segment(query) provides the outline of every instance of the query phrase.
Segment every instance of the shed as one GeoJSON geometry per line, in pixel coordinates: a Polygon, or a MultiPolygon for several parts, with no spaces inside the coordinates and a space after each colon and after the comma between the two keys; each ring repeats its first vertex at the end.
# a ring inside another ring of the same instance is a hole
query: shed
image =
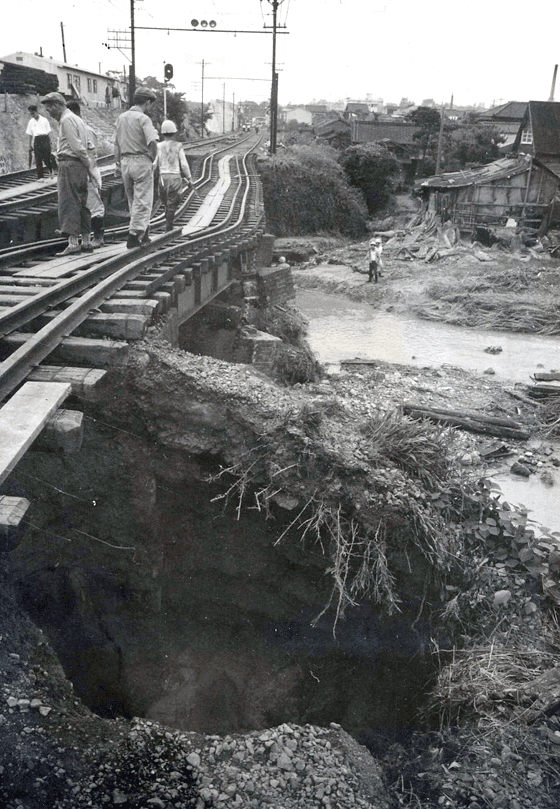
{"type": "Polygon", "coordinates": [[[540,161],[529,154],[502,158],[481,168],[440,175],[422,180],[419,185],[429,209],[440,214],[443,221],[450,220],[463,230],[473,232],[477,226],[504,227],[510,218],[523,227],[539,228],[544,220],[550,225],[554,207],[553,202],[560,186],[560,158],[557,163],[540,161]]]}

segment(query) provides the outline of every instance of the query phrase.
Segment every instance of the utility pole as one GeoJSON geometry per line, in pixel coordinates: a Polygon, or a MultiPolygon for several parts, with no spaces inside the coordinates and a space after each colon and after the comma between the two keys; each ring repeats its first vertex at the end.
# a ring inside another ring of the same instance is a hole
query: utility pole
{"type": "Polygon", "coordinates": [[[223,92],[222,109],[223,125],[222,130],[223,128],[223,134],[225,134],[226,130],[225,120],[226,114],[225,88],[225,83],[223,83],[223,92]]]}
{"type": "Polygon", "coordinates": [[[235,93],[233,93],[232,108],[232,126],[231,128],[232,132],[235,131],[235,93]]]}
{"type": "Polygon", "coordinates": [[[204,71],[205,63],[204,58],[201,63],[201,107],[200,120],[201,138],[205,137],[204,136],[204,71]]]}
{"type": "Polygon", "coordinates": [[[272,37],[272,72],[271,91],[270,114],[270,154],[276,154],[277,128],[278,89],[278,75],[276,71],[276,47],[277,25],[277,13],[279,5],[284,0],[268,0],[272,7],[273,16],[272,37]]]}
{"type": "Polygon", "coordinates": [[[444,110],[445,108],[443,104],[441,108],[440,119],[440,126],[438,140],[437,156],[436,163],[435,174],[438,175],[440,171],[440,168],[442,152],[443,129],[444,127],[444,110]]]}
{"type": "Polygon", "coordinates": [[[63,22],[60,22],[61,34],[62,38],[63,60],[65,64],[67,61],[64,32],[64,27],[63,22]]]}
{"type": "Polygon", "coordinates": [[[551,87],[549,99],[548,98],[549,102],[554,102],[555,90],[557,74],[558,69],[558,65],[555,65],[553,73],[553,77],[551,87]]]}
{"type": "Polygon", "coordinates": [[[136,74],[135,51],[135,31],[134,8],[134,4],[135,0],[130,0],[131,35],[130,33],[131,53],[130,78],[129,87],[129,99],[130,105],[132,105],[136,86],[136,74]]]}

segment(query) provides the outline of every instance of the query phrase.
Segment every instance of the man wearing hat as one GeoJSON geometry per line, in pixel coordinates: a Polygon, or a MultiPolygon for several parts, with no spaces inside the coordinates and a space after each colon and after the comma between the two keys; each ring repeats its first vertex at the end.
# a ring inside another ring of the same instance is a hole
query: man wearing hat
{"type": "Polygon", "coordinates": [[[122,174],[124,187],[128,202],[130,213],[129,233],[126,248],[131,249],[150,242],[148,234],[153,201],[153,164],[157,155],[157,132],[147,113],[156,97],[155,93],[147,88],[138,88],[134,94],[132,107],[118,117],[116,124],[115,151],[115,161],[122,174]]]}
{"type": "Polygon", "coordinates": [[[43,167],[44,162],[51,177],[54,176],[54,160],[51,151],[51,145],[50,138],[51,128],[47,118],[39,114],[38,109],[36,105],[29,105],[28,110],[32,116],[27,126],[26,133],[29,137],[30,168],[31,166],[31,153],[34,153],[38,179],[42,180],[44,176],[43,167]]]}
{"type": "Polygon", "coordinates": [[[87,183],[90,166],[90,161],[87,150],[88,138],[84,122],[67,108],[65,98],[59,92],[51,92],[41,100],[50,115],[59,122],[59,136],[57,152],[58,170],[58,214],[60,230],[68,237],[68,247],[57,255],[67,255],[92,251],[90,232],[91,228],[91,219],[87,204],[87,183]]]}

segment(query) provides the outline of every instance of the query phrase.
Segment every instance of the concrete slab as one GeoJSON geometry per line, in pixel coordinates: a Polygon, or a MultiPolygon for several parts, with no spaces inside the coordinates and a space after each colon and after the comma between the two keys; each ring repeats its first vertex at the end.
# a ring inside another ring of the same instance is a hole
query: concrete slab
{"type": "Polygon", "coordinates": [[[71,391],[71,385],[67,383],[41,382],[26,382],[8,401],[0,410],[0,484],[8,476],[41,431],[50,417],[71,391]]]}

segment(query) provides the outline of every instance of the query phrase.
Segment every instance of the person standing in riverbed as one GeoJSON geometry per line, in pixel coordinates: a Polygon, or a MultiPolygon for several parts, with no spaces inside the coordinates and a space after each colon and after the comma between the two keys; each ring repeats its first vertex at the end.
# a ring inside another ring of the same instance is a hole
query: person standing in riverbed
{"type": "Polygon", "coordinates": [[[383,268],[383,264],[381,256],[382,254],[382,243],[380,237],[375,237],[370,240],[368,250],[368,282],[371,282],[374,277],[377,284],[378,276],[382,276],[381,268],[383,268]]]}

